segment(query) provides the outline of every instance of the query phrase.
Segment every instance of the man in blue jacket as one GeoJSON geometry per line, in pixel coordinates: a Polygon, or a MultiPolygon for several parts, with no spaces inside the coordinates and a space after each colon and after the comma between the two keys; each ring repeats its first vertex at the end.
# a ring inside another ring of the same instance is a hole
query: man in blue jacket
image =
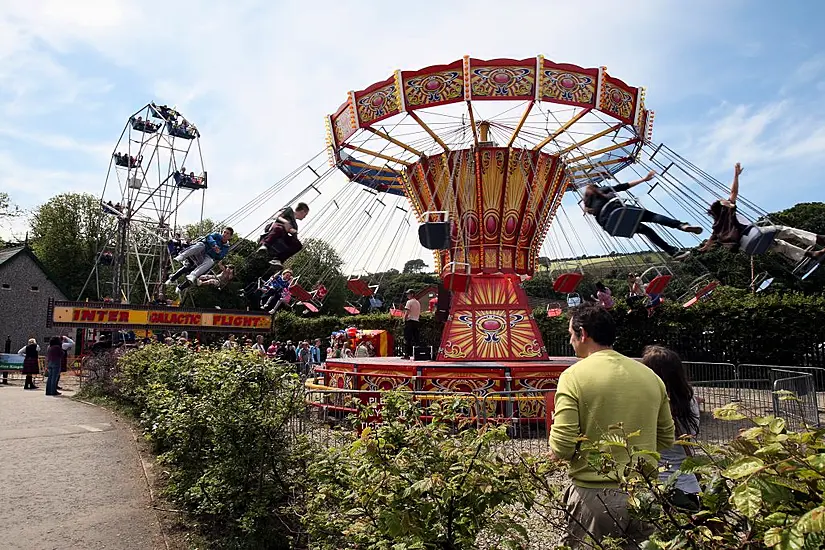
{"type": "MultiPolygon", "coordinates": [[[[193,285],[197,280],[199,276],[204,274],[217,262],[223,259],[227,254],[230,247],[229,242],[235,231],[230,227],[226,227],[222,233],[215,233],[207,235],[204,239],[187,248],[174,258],[177,262],[188,261],[195,266],[187,276],[185,281],[177,286],[178,293],[193,285]]],[[[167,283],[171,284],[175,279],[171,278],[167,283]]],[[[182,271],[178,271],[173,277],[178,276],[182,271]]]]}

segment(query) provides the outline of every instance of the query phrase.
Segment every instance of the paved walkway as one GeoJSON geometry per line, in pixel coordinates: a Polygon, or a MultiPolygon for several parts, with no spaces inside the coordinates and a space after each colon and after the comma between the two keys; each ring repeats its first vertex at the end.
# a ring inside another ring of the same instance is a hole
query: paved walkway
{"type": "Polygon", "coordinates": [[[0,464],[3,473],[0,483],[0,546],[5,550],[97,549],[158,550],[165,548],[156,515],[150,507],[150,500],[140,460],[127,425],[105,409],[70,400],[72,380],[60,381],[67,389],[61,397],[45,397],[43,383],[38,391],[24,390],[22,380],[12,380],[9,385],[0,385],[0,464]]]}

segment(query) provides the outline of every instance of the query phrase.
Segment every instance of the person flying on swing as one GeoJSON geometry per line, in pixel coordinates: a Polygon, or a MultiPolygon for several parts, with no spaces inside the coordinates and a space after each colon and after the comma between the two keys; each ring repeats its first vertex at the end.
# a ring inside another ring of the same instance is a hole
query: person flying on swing
{"type": "Polygon", "coordinates": [[[294,210],[290,207],[286,207],[277,213],[274,218],[265,227],[266,234],[261,236],[258,252],[265,251],[273,258],[269,261],[276,269],[276,273],[283,269],[283,263],[302,249],[302,245],[297,236],[298,231],[297,220],[303,220],[310,210],[306,203],[301,202],[296,205],[294,210]]]}
{"type": "MultiPolygon", "coordinates": [[[[644,178],[627,183],[622,183],[611,186],[598,186],[591,184],[587,185],[584,195],[583,204],[585,212],[594,216],[601,227],[607,231],[605,225],[609,218],[610,213],[624,205],[618,200],[613,200],[618,198],[617,192],[625,191],[640,184],[651,180],[657,174],[652,169],[644,178]]],[[[669,244],[654,231],[647,223],[655,224],[699,235],[703,229],[645,209],[640,222],[635,232],[643,235],[654,245],[662,250],[675,260],[682,260],[690,255],[690,251],[681,251],[669,244]]]]}
{"type": "Polygon", "coordinates": [[[175,257],[174,261],[188,263],[189,266],[185,265],[175,273],[165,283],[171,284],[193,265],[195,266],[186,276],[186,280],[175,288],[180,294],[187,288],[195,284],[199,277],[211,269],[215,262],[223,259],[227,254],[230,248],[229,241],[234,234],[234,230],[230,227],[226,227],[222,233],[215,233],[207,235],[203,240],[188,247],[175,257]]]}
{"type": "MultiPolygon", "coordinates": [[[[712,232],[706,243],[701,247],[699,251],[708,251],[719,245],[734,252],[739,250],[741,240],[750,225],[749,221],[738,216],[736,202],[738,197],[739,183],[739,177],[743,171],[741,164],[736,162],[733,181],[728,199],[719,199],[710,204],[708,213],[713,220],[712,232]]],[[[825,257],[825,249],[815,251],[814,247],[818,245],[825,247],[825,235],[821,235],[791,227],[779,225],[759,226],[763,233],[772,232],[776,234],[770,246],[770,250],[775,252],[798,264],[808,258],[820,263],[825,257]],[[787,242],[788,237],[800,242],[809,248],[804,249],[787,242]]]]}

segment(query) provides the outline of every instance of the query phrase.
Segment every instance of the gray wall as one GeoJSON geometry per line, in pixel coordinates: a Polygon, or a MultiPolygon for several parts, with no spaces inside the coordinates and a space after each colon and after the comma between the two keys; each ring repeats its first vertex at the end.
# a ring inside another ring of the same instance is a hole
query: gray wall
{"type": "Polygon", "coordinates": [[[49,297],[59,301],[67,299],[47,277],[29,255],[24,250],[0,265],[0,352],[4,351],[7,336],[11,336],[13,354],[25,345],[28,338],[36,337],[41,347],[41,354],[45,352],[49,337],[64,334],[74,339],[74,329],[58,328],[50,329],[46,327],[47,309],[49,297]],[[32,291],[31,287],[37,287],[38,291],[32,291]],[[5,285],[11,287],[6,290],[5,285]]]}

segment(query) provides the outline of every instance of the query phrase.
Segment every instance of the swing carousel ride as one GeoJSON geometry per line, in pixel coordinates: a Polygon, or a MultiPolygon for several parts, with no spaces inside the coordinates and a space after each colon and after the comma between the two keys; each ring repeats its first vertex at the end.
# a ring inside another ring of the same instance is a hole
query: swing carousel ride
{"type": "MultiPolygon", "coordinates": [[[[467,57],[448,64],[397,73],[360,91],[349,92],[347,99],[327,120],[329,164],[368,191],[362,203],[367,219],[352,215],[363,207],[342,207],[333,199],[335,213],[343,210],[356,229],[373,227],[376,203],[386,206],[382,198],[407,199],[418,226],[420,246],[433,251],[436,268],[451,298],[446,322],[434,362],[383,357],[329,360],[311,387],[378,391],[400,387],[415,390],[481,392],[551,388],[571,359],[549,357],[521,283],[535,274],[540,252],[559,260],[601,247],[619,271],[639,271],[647,296],[661,297],[673,280],[675,267],[668,257],[654,251],[636,235],[645,202],[652,201],[660,212],[678,211],[709,229],[705,205],[729,192],[726,186],[667,147],[651,143],[654,113],[645,107],[645,88],[634,87],[609,74],[605,68],[585,68],[538,58],[482,60],[467,57]],[[651,169],[658,173],[638,198],[630,194],[602,230],[589,215],[578,221],[564,207],[580,212],[582,190],[587,184],[609,185],[644,175],[651,169]],[[641,267],[632,252],[643,254],[649,264],[641,267]]],[[[586,265],[556,260],[552,287],[561,296],[574,299],[586,265]]],[[[708,296],[718,284],[708,274],[683,285],[686,307],[708,296]]],[[[368,296],[375,292],[375,283],[355,276],[346,283],[352,292],[368,296]]],[[[739,210],[754,220],[765,218],[765,212],[740,197],[739,210]]],[[[346,233],[322,211],[312,222],[317,227],[329,224],[340,234],[346,233]]],[[[374,235],[390,235],[391,221],[380,222],[374,235]]],[[[662,238],[680,248],[679,238],[660,227],[662,238]]],[[[315,184],[327,176],[322,174],[306,191],[320,194],[315,184]]],[[[398,246],[399,232],[382,247],[398,246]]],[[[396,202],[395,209],[405,212],[406,204],[396,202]]],[[[349,243],[361,238],[349,233],[349,243]]]]}

